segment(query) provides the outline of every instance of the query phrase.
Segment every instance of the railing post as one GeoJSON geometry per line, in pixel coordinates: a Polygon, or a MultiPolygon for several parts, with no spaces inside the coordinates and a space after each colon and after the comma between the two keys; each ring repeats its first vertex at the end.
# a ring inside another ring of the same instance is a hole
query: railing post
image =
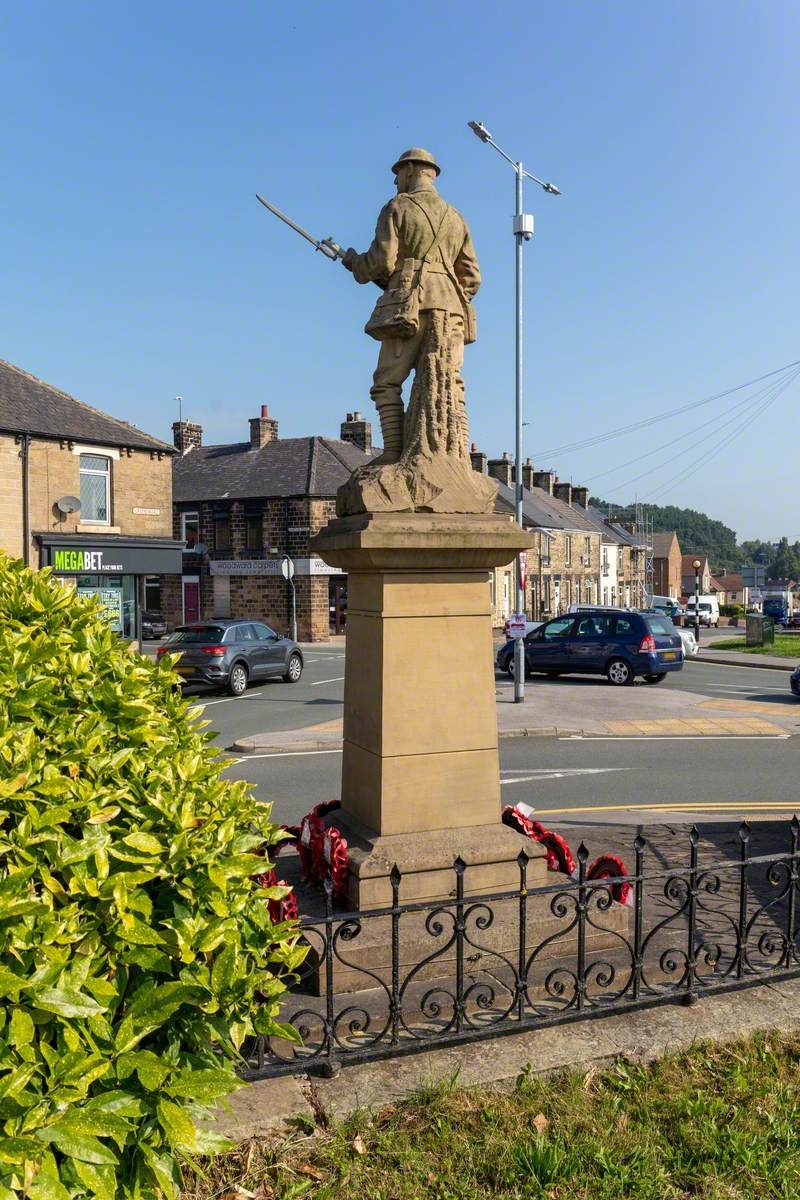
{"type": "Polygon", "coordinates": [[[749,841],[751,834],[751,829],[747,821],[743,821],[739,828],[738,834],[740,842],[740,889],[738,923],[738,939],[736,973],[738,979],[742,979],[746,960],[746,941],[748,898],[749,855],[749,841]]]}
{"type": "Polygon", "coordinates": [[[791,835],[789,871],[790,875],[790,884],[788,896],[788,904],[786,946],[784,956],[784,966],[788,968],[795,953],[794,945],[796,934],[796,901],[798,886],[798,842],[800,838],[800,824],[796,815],[794,815],[790,824],[791,835]]]}
{"type": "Polygon", "coordinates": [[[527,872],[528,858],[524,851],[520,851],[517,860],[520,874],[519,893],[519,924],[518,947],[518,961],[516,987],[517,1018],[521,1021],[524,1015],[525,999],[527,987],[526,969],[527,949],[526,929],[527,919],[527,872]]]}
{"type": "Polygon", "coordinates": [[[326,990],[326,1013],[325,1024],[327,1057],[321,1068],[323,1075],[331,1079],[340,1072],[340,1064],[335,1054],[334,979],[333,926],[333,887],[331,873],[327,870],[323,885],[325,900],[325,916],[326,990]]]}
{"type": "Polygon", "coordinates": [[[464,931],[465,927],[464,914],[464,874],[467,864],[458,856],[454,862],[454,870],[456,874],[456,909],[455,918],[456,940],[456,985],[455,1008],[455,1028],[457,1032],[461,1032],[463,1028],[464,1006],[464,931]]]}
{"type": "Polygon", "coordinates": [[[588,906],[588,890],[586,886],[586,866],[589,854],[588,849],[582,841],[577,851],[578,867],[578,899],[577,903],[578,917],[577,942],[577,968],[576,973],[577,995],[577,1010],[582,1011],[585,1005],[586,979],[586,914],[588,906]]]}
{"type": "Polygon", "coordinates": [[[399,903],[399,890],[401,878],[401,873],[395,863],[390,873],[390,880],[392,891],[391,937],[391,995],[390,1004],[391,1026],[391,1045],[397,1045],[399,1040],[400,1004],[399,999],[399,926],[400,922],[399,903]]]}
{"type": "Polygon", "coordinates": [[[642,835],[640,826],[633,844],[635,852],[635,872],[636,879],[634,897],[634,961],[633,965],[634,973],[632,994],[634,1000],[638,1000],[640,993],[643,968],[642,947],[644,889],[643,871],[646,842],[642,835]]]}
{"type": "Polygon", "coordinates": [[[698,866],[698,853],[699,831],[694,824],[689,832],[690,850],[690,860],[688,924],[687,957],[687,990],[683,1004],[692,1005],[697,1002],[696,987],[696,957],[695,953],[697,914],[698,866]]]}

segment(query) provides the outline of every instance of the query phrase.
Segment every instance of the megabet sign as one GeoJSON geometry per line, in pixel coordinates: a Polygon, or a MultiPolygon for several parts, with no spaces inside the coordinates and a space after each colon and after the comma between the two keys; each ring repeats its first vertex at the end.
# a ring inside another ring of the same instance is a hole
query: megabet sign
{"type": "Polygon", "coordinates": [[[74,572],[95,572],[99,573],[114,572],[121,572],[125,569],[121,563],[110,563],[105,560],[104,551],[67,547],[54,547],[51,552],[52,558],[52,566],[55,571],[74,572]]]}

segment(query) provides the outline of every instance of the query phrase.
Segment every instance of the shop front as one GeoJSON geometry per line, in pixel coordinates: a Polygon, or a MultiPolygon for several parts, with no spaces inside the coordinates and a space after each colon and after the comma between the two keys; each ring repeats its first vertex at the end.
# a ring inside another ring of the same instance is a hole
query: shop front
{"type": "Polygon", "coordinates": [[[61,535],[39,534],[40,566],[50,567],[55,575],[68,586],[74,587],[78,595],[93,596],[99,600],[104,618],[111,629],[125,639],[141,641],[142,612],[147,610],[146,577],[181,574],[183,543],[171,539],[96,535],[61,535]]]}

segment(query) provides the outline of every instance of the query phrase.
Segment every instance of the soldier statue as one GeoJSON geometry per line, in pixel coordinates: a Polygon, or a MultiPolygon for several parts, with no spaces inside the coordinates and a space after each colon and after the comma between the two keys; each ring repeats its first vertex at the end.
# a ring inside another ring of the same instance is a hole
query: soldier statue
{"type": "Polygon", "coordinates": [[[464,344],[475,340],[475,318],[471,302],[481,283],[480,272],[468,226],[460,213],[441,198],[434,183],[441,170],[431,152],[415,147],[404,152],[392,167],[398,194],[384,206],[379,216],[374,241],[363,255],[349,248],[341,260],[359,284],[375,282],[385,290],[366,329],[382,343],[371,392],[380,419],[384,451],[375,464],[396,464],[404,450],[402,386],[412,370],[419,371],[421,355],[427,351],[434,312],[447,314],[447,339],[464,431],[462,365],[464,344]],[[411,324],[403,323],[407,308],[413,313],[411,324]]]}

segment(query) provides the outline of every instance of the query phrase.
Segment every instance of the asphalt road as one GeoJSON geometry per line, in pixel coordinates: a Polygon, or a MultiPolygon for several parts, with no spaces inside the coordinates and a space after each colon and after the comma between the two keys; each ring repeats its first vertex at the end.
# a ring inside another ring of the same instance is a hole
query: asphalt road
{"type": "MultiPolygon", "coordinates": [[[[520,800],[535,807],[542,819],[557,827],[571,820],[633,822],[701,817],[736,820],[774,815],[788,817],[800,803],[800,738],[732,738],[648,739],[517,738],[501,741],[501,782],[504,803],[520,800]]],[[[307,651],[304,675],[296,686],[276,681],[252,687],[242,699],[198,695],[222,749],[230,746],[237,737],[322,723],[342,715],[344,647],[307,651]]],[[[293,824],[317,802],[338,796],[342,755],[340,751],[231,757],[230,776],[253,782],[259,800],[273,802],[275,820],[293,824]]],[[[724,697],[773,699],[788,692],[788,675],[769,670],[690,662],[660,686],[724,697]]]]}

